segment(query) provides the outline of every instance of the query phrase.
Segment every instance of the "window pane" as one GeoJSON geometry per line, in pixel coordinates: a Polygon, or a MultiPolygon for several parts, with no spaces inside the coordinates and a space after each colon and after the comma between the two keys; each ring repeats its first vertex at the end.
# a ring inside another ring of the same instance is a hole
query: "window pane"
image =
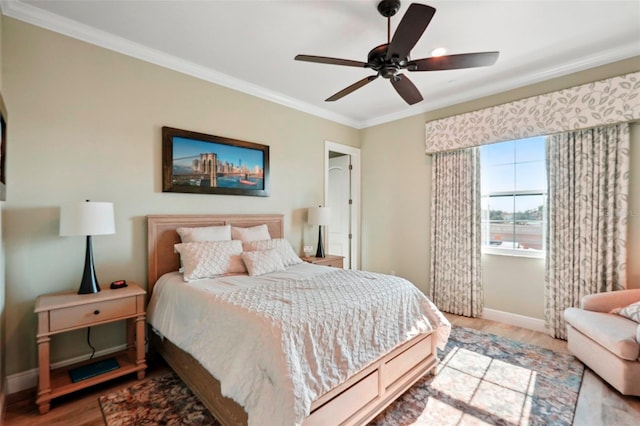
{"type": "Polygon", "coordinates": [[[496,196],[494,197],[489,197],[488,203],[489,209],[492,213],[490,216],[490,220],[511,220],[514,210],[515,196],[496,196]],[[501,216],[498,212],[502,212],[501,216]]]}
{"type": "Polygon", "coordinates": [[[544,203],[544,196],[538,196],[528,195],[526,196],[517,196],[515,202],[516,209],[515,218],[515,230],[517,238],[521,248],[543,250],[543,235],[544,203]]]}
{"type": "Polygon", "coordinates": [[[519,140],[515,145],[515,162],[540,161],[544,161],[546,157],[545,146],[545,136],[541,136],[537,137],[519,140]]]}
{"type": "Polygon", "coordinates": [[[514,163],[515,141],[509,141],[507,142],[486,145],[481,148],[481,162],[482,166],[489,166],[501,164],[514,163]]]}
{"type": "MultiPolygon", "coordinates": [[[[544,161],[537,161],[533,162],[520,163],[515,165],[515,191],[524,191],[535,190],[543,192],[546,192],[546,166],[544,161]]],[[[507,177],[504,175],[503,179],[507,177]]]]}
{"type": "Polygon", "coordinates": [[[538,221],[543,219],[543,214],[544,196],[540,195],[517,195],[514,200],[515,204],[515,212],[516,216],[515,219],[520,220],[536,220],[538,221]]]}
{"type": "Polygon", "coordinates": [[[513,192],[515,189],[515,182],[514,178],[515,174],[515,165],[513,163],[505,165],[500,165],[484,167],[481,178],[482,194],[489,194],[495,192],[502,192],[509,191],[513,192]]]}

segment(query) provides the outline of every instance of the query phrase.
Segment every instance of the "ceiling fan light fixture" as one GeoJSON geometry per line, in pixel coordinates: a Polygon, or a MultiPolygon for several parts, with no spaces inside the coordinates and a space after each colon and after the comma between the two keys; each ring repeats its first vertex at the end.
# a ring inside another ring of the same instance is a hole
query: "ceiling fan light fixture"
{"type": "Polygon", "coordinates": [[[443,47],[439,47],[432,50],[431,55],[433,57],[438,57],[443,56],[447,53],[447,49],[443,47]]]}

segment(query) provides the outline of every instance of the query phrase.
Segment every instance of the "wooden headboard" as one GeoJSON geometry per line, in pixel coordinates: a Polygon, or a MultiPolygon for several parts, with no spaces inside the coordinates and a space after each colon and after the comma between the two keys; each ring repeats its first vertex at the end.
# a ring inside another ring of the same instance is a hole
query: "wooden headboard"
{"type": "Polygon", "coordinates": [[[174,245],[181,242],[176,230],[179,227],[197,227],[223,225],[229,225],[239,227],[248,227],[266,224],[272,238],[284,238],[283,214],[256,214],[252,215],[147,215],[148,233],[148,295],[152,294],[153,287],[159,277],[168,272],[179,270],[179,255],[174,252],[174,245]]]}

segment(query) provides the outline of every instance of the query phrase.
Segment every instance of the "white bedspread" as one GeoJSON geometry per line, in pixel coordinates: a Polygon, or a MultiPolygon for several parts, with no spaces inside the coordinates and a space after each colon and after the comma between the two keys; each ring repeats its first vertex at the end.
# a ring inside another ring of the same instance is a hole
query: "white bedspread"
{"type": "Polygon", "coordinates": [[[286,272],[269,274],[260,277],[234,276],[184,283],[179,273],[166,274],[156,283],[148,311],[149,322],[162,335],[193,356],[221,382],[222,393],[242,405],[247,412],[250,425],[266,424],[297,425],[308,415],[313,401],[396,346],[422,332],[436,330],[438,346],[443,347],[449,335],[450,324],[431,302],[412,284],[402,278],[373,273],[302,264],[287,268],[286,272]]]}

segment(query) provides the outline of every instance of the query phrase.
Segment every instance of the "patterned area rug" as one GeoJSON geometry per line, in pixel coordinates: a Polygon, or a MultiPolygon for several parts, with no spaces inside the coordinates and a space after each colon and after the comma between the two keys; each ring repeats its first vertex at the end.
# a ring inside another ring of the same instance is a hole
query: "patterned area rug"
{"type": "Polygon", "coordinates": [[[132,386],[107,395],[101,396],[99,401],[105,421],[107,426],[159,425],[174,426],[182,425],[199,426],[211,425],[219,426],[220,424],[210,413],[191,391],[173,372],[165,376],[152,378],[138,383],[132,386]]]}
{"type": "Polygon", "coordinates": [[[407,425],[549,425],[571,425],[573,420],[584,369],[584,365],[573,356],[470,329],[454,327],[444,351],[438,354],[441,359],[436,376],[425,376],[371,423],[376,426],[407,425]]]}
{"type": "MultiPolygon", "coordinates": [[[[442,360],[435,376],[427,375],[371,422],[371,426],[432,425],[571,425],[584,369],[583,365],[572,356],[470,329],[454,327],[446,348],[438,354],[442,360]]],[[[220,425],[174,373],[164,376],[147,380],[99,399],[107,426],[142,425],[220,425]]]]}

